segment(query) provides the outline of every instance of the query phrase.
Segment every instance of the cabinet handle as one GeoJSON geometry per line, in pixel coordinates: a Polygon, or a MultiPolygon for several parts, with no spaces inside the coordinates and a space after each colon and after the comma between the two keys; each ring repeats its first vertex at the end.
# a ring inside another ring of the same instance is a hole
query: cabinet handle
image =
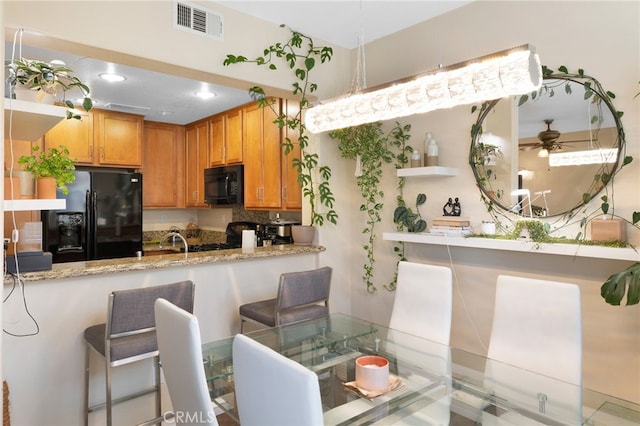
{"type": "Polygon", "coordinates": [[[198,196],[198,191],[196,190],[197,191],[193,191],[192,200],[192,201],[197,202],[198,196]]]}
{"type": "Polygon", "coordinates": [[[283,187],[281,192],[281,196],[284,201],[286,201],[288,200],[287,193],[287,187],[283,187]]]}
{"type": "Polygon", "coordinates": [[[105,158],[105,149],[104,145],[100,147],[101,149],[101,160],[104,160],[105,158]]]}
{"type": "Polygon", "coordinates": [[[88,158],[93,161],[93,146],[91,143],[88,147],[88,158]]]}

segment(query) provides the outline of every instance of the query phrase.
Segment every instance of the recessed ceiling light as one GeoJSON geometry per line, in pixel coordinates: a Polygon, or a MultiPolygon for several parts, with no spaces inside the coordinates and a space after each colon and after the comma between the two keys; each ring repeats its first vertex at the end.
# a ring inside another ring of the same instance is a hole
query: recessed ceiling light
{"type": "Polygon", "coordinates": [[[107,81],[112,82],[120,82],[125,80],[127,79],[123,76],[118,74],[110,73],[103,73],[99,74],[99,77],[107,81]]]}
{"type": "Polygon", "coordinates": [[[216,95],[215,93],[204,91],[200,91],[195,93],[196,96],[204,100],[206,100],[215,97],[216,95]]]}

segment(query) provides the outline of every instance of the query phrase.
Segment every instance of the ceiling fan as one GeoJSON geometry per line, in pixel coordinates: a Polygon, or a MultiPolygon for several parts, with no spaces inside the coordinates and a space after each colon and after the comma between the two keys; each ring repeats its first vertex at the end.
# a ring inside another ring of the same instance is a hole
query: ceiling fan
{"type": "Polygon", "coordinates": [[[538,133],[539,142],[519,144],[519,149],[522,150],[540,149],[548,151],[547,153],[552,151],[561,150],[564,144],[567,143],[590,142],[597,141],[597,139],[568,140],[562,141],[558,141],[561,135],[559,131],[555,130],[550,127],[554,120],[552,119],[545,119],[544,122],[547,125],[547,129],[538,133]]]}

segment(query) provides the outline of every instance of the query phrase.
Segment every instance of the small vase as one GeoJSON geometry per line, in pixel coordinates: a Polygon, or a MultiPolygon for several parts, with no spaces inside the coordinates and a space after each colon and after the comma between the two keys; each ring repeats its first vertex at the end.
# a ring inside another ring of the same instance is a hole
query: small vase
{"type": "Polygon", "coordinates": [[[293,225],[291,228],[292,236],[294,244],[295,245],[307,246],[312,244],[315,236],[315,227],[306,225],[293,225]]]}
{"type": "Polygon", "coordinates": [[[38,199],[56,199],[56,182],[55,178],[51,177],[39,177],[36,181],[36,193],[38,199]]]}
{"type": "Polygon", "coordinates": [[[35,181],[35,177],[33,172],[25,171],[16,171],[14,174],[18,177],[20,181],[19,190],[19,194],[21,199],[34,199],[36,191],[35,181]]]}

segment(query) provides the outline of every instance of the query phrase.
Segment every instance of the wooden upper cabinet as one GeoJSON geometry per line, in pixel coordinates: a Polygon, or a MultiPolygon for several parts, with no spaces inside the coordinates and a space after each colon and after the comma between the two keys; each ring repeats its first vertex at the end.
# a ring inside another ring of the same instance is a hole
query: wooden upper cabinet
{"type": "Polygon", "coordinates": [[[225,128],[226,120],[224,114],[219,114],[209,119],[209,136],[210,162],[211,166],[219,166],[225,164],[225,128]]]}
{"type": "Polygon", "coordinates": [[[186,180],[185,201],[186,207],[205,207],[209,206],[204,202],[204,169],[208,168],[210,160],[209,153],[209,130],[209,121],[202,121],[186,126],[185,155],[185,174],[186,180]]]}
{"type": "Polygon", "coordinates": [[[138,167],[142,166],[142,145],[144,121],[143,116],[109,111],[99,110],[94,113],[93,125],[94,129],[94,144],[98,150],[97,163],[100,165],[117,166],[138,167]]]}
{"type": "MultiPolygon", "coordinates": [[[[293,144],[293,149],[286,155],[284,149],[281,150],[282,154],[281,160],[282,182],[282,210],[301,210],[302,206],[302,192],[300,183],[298,181],[298,173],[292,162],[294,158],[300,159],[301,153],[299,142],[299,129],[292,130],[285,126],[283,129],[283,139],[288,137],[293,144]]],[[[290,117],[294,117],[300,112],[300,105],[298,101],[290,100],[282,100],[283,113],[290,117]]]]}
{"type": "Polygon", "coordinates": [[[93,114],[89,113],[82,115],[82,120],[72,119],[65,119],[61,121],[51,129],[44,135],[44,146],[47,151],[53,147],[58,148],[62,145],[68,149],[70,154],[69,157],[77,164],[83,164],[92,165],[94,161],[93,128],[93,114]]]}
{"type": "Polygon", "coordinates": [[[243,108],[236,108],[236,109],[229,111],[225,114],[226,120],[225,132],[226,154],[226,164],[238,164],[243,162],[243,108]]]}
{"type": "MultiPolygon", "coordinates": [[[[273,122],[278,115],[270,107],[260,108],[256,103],[244,108],[243,137],[245,190],[244,194],[245,202],[245,208],[252,209],[269,209],[281,207],[281,170],[280,166],[281,156],[281,133],[279,127],[273,122]]],[[[276,112],[280,107],[280,100],[277,100],[276,112]]]]}
{"type": "Polygon", "coordinates": [[[175,208],[184,207],[184,126],[154,122],[144,122],[144,137],[143,148],[144,162],[142,170],[143,176],[143,208],[175,208]]]}
{"type": "Polygon", "coordinates": [[[209,118],[210,166],[216,166],[234,164],[241,164],[243,161],[243,137],[242,133],[243,119],[243,108],[237,108],[209,118]]]}

